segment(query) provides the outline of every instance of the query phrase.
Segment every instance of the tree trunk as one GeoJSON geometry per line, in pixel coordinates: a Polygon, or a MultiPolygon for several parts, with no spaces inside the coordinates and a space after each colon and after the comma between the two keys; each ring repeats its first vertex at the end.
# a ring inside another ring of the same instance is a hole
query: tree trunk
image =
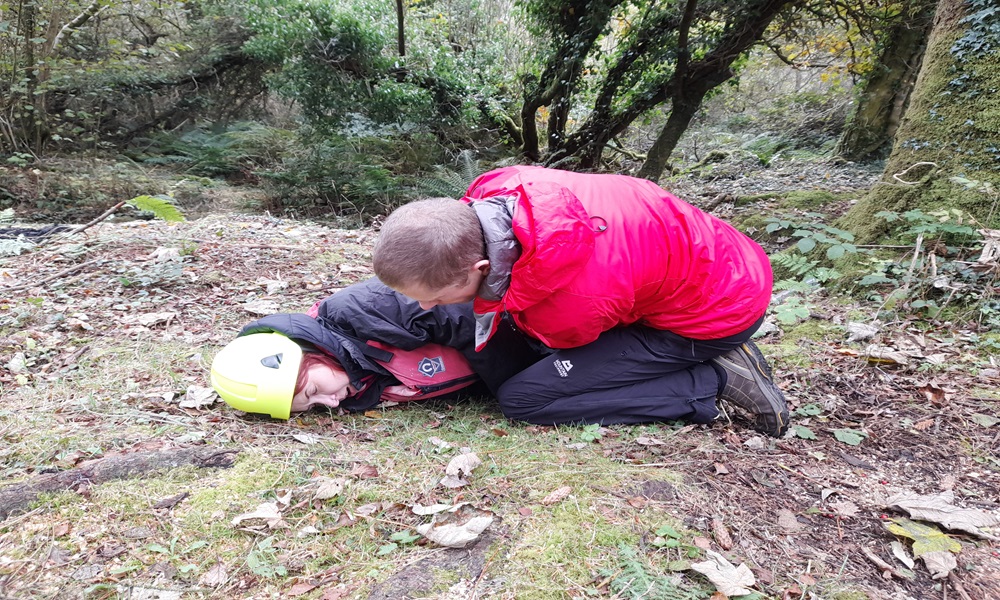
{"type": "Polygon", "coordinates": [[[997,206],[1000,181],[997,166],[1000,161],[1000,99],[996,91],[1000,86],[1000,59],[995,50],[1000,44],[1000,36],[995,31],[1000,15],[991,17],[988,8],[965,22],[960,22],[970,6],[967,0],[939,0],[923,63],[913,89],[910,104],[895,135],[893,147],[881,181],[844,216],[841,226],[854,232],[859,243],[872,242],[889,231],[886,221],[873,215],[884,210],[902,212],[912,209],[956,208],[971,214],[987,227],[1000,228],[997,206]]]}
{"type": "Polygon", "coordinates": [[[926,42],[933,20],[936,0],[910,0],[906,15],[900,17],[885,37],[884,48],[873,73],[867,80],[857,100],[856,109],[839,142],[837,150],[838,155],[848,160],[859,161],[875,158],[892,140],[912,90],[926,46],[926,42]]]}
{"type": "Polygon", "coordinates": [[[406,55],[405,46],[405,41],[404,18],[405,13],[404,0],[396,0],[397,32],[397,51],[399,56],[402,57],[406,55]]]}
{"type": "Polygon", "coordinates": [[[648,152],[647,157],[636,176],[641,178],[645,178],[655,182],[660,178],[674,149],[696,113],[700,104],[700,99],[697,103],[680,106],[673,105],[666,123],[648,152]]]}
{"type": "MultiPolygon", "coordinates": [[[[734,75],[731,65],[745,52],[761,39],[764,31],[782,9],[801,4],[801,0],[759,0],[740,6],[740,12],[729,16],[730,22],[715,47],[694,61],[680,60],[674,73],[656,89],[644,94],[633,94],[629,104],[615,109],[613,100],[625,91],[619,88],[623,79],[609,76],[598,95],[598,101],[587,120],[547,159],[546,163],[563,162],[570,156],[578,156],[580,168],[592,168],[599,164],[605,145],[622,132],[638,117],[661,103],[670,100],[672,105],[696,111],[707,93],[734,75]]],[[[651,164],[646,170],[646,177],[657,180],[669,157],[667,145],[662,145],[658,150],[662,164],[658,173],[651,164]]],[[[631,67],[614,65],[609,73],[616,75],[631,67]]],[[[683,113],[671,124],[678,125],[691,122],[683,113]]],[[[693,15],[696,4],[693,0],[689,0],[686,6],[693,15]]],[[[683,57],[685,48],[679,48],[679,58],[683,57]]],[[[677,25],[680,32],[684,30],[683,21],[677,25]]],[[[676,135],[683,133],[683,128],[676,135]]]]}

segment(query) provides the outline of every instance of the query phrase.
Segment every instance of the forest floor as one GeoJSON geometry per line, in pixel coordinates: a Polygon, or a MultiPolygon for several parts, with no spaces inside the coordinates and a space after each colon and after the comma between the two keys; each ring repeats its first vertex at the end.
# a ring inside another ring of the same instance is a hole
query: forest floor
{"type": "MultiPolygon", "coordinates": [[[[748,598],[1000,599],[1000,401],[997,353],[982,344],[988,333],[973,323],[936,324],[905,318],[878,324],[879,308],[832,295],[813,297],[809,316],[794,324],[771,323],[759,341],[793,410],[794,430],[780,440],[764,438],[738,423],[548,428],[507,422],[488,398],[387,407],[352,416],[316,411],[280,422],[232,411],[207,389],[210,358],[247,322],[267,313],[304,311],[316,300],[368,276],[373,231],[336,229],[323,224],[232,212],[179,223],[152,221],[102,222],[74,236],[48,240],[19,256],[0,258],[0,470],[0,598],[235,598],[370,599],[723,598],[716,589],[745,586],[748,598]],[[432,520],[419,507],[462,504],[493,523],[464,549],[445,549],[413,531],[432,520]],[[482,461],[458,483],[442,483],[448,466],[472,452],[482,461]],[[707,579],[691,565],[715,560],[715,574],[707,579]],[[880,359],[865,350],[873,344],[892,350],[880,359]]],[[[781,195],[791,189],[837,193],[836,213],[875,182],[876,170],[843,163],[771,164],[770,168],[729,162],[695,176],[676,176],[664,184],[725,218],[781,212],[781,195]]]]}

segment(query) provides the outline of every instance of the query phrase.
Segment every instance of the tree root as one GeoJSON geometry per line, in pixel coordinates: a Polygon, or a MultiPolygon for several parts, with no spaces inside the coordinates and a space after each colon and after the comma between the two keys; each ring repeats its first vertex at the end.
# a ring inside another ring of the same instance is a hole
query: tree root
{"type": "Polygon", "coordinates": [[[90,486],[120,479],[128,479],[146,476],[155,471],[191,465],[201,468],[228,467],[233,464],[237,450],[222,450],[201,447],[197,448],[184,448],[155,452],[137,452],[113,455],[85,462],[79,466],[62,472],[40,475],[26,481],[0,488],[0,522],[14,513],[23,511],[42,494],[71,490],[80,491],[90,486]]]}

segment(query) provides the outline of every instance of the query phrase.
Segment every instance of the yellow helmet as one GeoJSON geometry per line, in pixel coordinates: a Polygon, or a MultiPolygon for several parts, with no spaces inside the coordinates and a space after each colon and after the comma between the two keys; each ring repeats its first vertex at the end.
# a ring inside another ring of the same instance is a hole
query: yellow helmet
{"type": "Polygon", "coordinates": [[[288,419],[303,353],[302,348],[289,338],[278,333],[256,333],[236,338],[221,350],[213,360],[211,371],[211,384],[222,399],[231,406],[245,412],[267,414],[280,419],[288,419]]]}

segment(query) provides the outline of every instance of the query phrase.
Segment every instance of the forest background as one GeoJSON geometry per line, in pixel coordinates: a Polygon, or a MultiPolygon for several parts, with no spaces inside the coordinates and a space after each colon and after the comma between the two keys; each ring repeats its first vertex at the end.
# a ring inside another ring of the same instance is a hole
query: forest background
{"type": "Polygon", "coordinates": [[[689,563],[719,549],[753,566],[759,597],[925,597],[931,591],[987,598],[996,557],[995,535],[961,534],[960,569],[892,562],[886,527],[895,505],[867,488],[866,474],[915,492],[957,492],[966,505],[996,512],[998,293],[1000,242],[1000,9],[990,0],[502,1],[283,0],[156,2],[19,0],[0,3],[0,322],[5,488],[0,491],[0,592],[16,597],[261,597],[277,595],[312,597],[707,597],[721,586],[692,572],[689,563]],[[392,207],[419,196],[456,196],[481,171],[515,162],[631,174],[653,180],[737,225],[767,247],[778,277],[765,346],[798,416],[791,435],[776,445],[738,432],[663,427],[545,431],[506,423],[487,404],[331,418],[313,416],[284,425],[221,416],[197,391],[213,351],[259,311],[293,310],[366,275],[372,228],[392,207]],[[443,499],[432,468],[411,482],[420,460],[447,458],[486,433],[490,470],[463,493],[508,523],[469,555],[435,554],[400,506],[443,499]],[[205,475],[205,445],[240,454],[233,470],[205,475]],[[264,527],[235,527],[255,500],[274,504],[264,527]],[[844,563],[817,548],[841,547],[844,563]],[[831,518],[838,536],[815,525],[831,518]],[[726,475],[752,473],[730,487],[726,475]],[[114,477],[93,475],[102,463],[114,477]]]}

